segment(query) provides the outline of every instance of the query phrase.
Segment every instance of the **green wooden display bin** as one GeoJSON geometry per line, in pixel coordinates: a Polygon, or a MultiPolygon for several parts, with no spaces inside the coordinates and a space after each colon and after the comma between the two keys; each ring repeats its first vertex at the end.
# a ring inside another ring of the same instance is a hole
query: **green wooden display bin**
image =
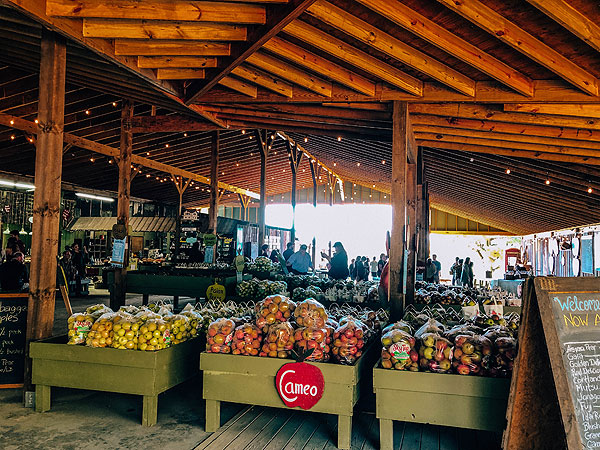
{"type": "Polygon", "coordinates": [[[106,348],[95,348],[78,345],[67,345],[67,335],[30,343],[30,355],[32,359],[32,381],[36,386],[36,411],[43,412],[50,410],[51,400],[51,386],[141,395],[143,396],[142,426],[151,426],[157,423],[158,395],[163,392],[189,379],[198,373],[199,354],[203,347],[202,338],[196,338],[156,352],[147,352],[106,348]]]}
{"type": "Polygon", "coordinates": [[[510,389],[510,379],[506,379],[420,372],[399,371],[379,368],[379,362],[373,370],[373,385],[376,396],[376,414],[380,424],[380,449],[385,450],[393,450],[393,420],[431,424],[471,429],[501,432],[505,428],[507,403],[510,389]]]}
{"type": "MultiPolygon", "coordinates": [[[[206,423],[205,428],[207,432],[215,432],[220,426],[220,402],[224,401],[238,403],[290,409],[283,402],[276,391],[275,380],[279,368],[292,360],[210,353],[203,352],[200,356],[200,368],[203,372],[203,396],[206,401],[206,423]]],[[[310,362],[321,370],[324,378],[324,391],[322,399],[309,411],[338,415],[338,448],[350,450],[353,409],[361,394],[361,378],[370,378],[370,371],[380,352],[378,345],[370,345],[353,367],[336,364],[310,362]]]]}

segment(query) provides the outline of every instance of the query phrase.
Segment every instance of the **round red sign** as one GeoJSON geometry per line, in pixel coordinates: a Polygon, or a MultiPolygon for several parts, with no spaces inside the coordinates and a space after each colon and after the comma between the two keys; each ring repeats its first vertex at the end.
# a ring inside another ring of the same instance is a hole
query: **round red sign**
{"type": "Polygon", "coordinates": [[[324,379],[322,373],[318,367],[307,363],[302,362],[300,363],[289,363],[282,366],[277,373],[276,378],[276,388],[284,404],[289,407],[299,407],[306,410],[310,409],[321,399],[324,389],[324,379]]]}

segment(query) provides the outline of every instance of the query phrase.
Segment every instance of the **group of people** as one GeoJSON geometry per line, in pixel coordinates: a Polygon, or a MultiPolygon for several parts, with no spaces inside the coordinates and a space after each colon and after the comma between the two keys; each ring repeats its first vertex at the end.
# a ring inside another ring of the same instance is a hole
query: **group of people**
{"type": "Polygon", "coordinates": [[[469,257],[467,257],[463,260],[456,256],[454,263],[450,269],[450,275],[452,275],[452,285],[461,285],[467,287],[473,287],[474,282],[473,267],[473,263],[469,257]]]}
{"type": "Polygon", "coordinates": [[[71,282],[75,281],[75,289],[74,296],[79,296],[82,292],[82,285],[81,280],[86,277],[86,267],[89,261],[89,255],[86,248],[81,249],[80,244],[76,243],[71,246],[73,247],[68,247],[63,251],[62,256],[59,260],[59,265],[63,271],[65,280],[64,281],[59,274],[59,283],[64,284],[66,280],[67,288],[71,282]]]}
{"type": "Polygon", "coordinates": [[[5,247],[3,251],[2,262],[0,266],[0,288],[4,291],[21,291],[29,281],[29,275],[26,267],[24,263],[26,249],[24,243],[19,237],[19,230],[11,231],[5,247]]]}
{"type": "Polygon", "coordinates": [[[437,259],[437,255],[433,253],[432,258],[428,258],[425,264],[425,269],[424,280],[428,282],[435,283],[440,283],[441,263],[437,259]]]}
{"type": "Polygon", "coordinates": [[[354,259],[352,259],[349,268],[350,277],[354,280],[359,281],[367,281],[370,274],[373,280],[374,279],[381,276],[384,267],[387,261],[387,256],[382,253],[378,261],[375,255],[372,260],[365,256],[358,256],[354,259]]]}
{"type": "MultiPolygon", "coordinates": [[[[314,270],[314,266],[306,244],[300,245],[299,251],[294,251],[294,244],[290,242],[286,245],[286,249],[281,256],[278,250],[273,250],[269,256],[268,251],[268,245],[264,244],[261,248],[261,252],[259,256],[269,257],[274,262],[280,262],[280,255],[285,262],[287,269],[292,273],[298,275],[306,275],[310,270],[314,270]]],[[[331,279],[346,279],[349,275],[347,254],[341,242],[336,242],[333,246],[334,254],[331,256],[321,251],[321,257],[327,260],[328,274],[331,279]]]]}

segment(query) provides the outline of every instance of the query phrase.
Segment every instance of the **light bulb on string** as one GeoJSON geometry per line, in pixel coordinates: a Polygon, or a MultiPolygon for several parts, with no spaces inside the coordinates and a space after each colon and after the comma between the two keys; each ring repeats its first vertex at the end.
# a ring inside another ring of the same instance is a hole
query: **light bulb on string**
{"type": "Polygon", "coordinates": [[[587,190],[587,191],[590,195],[593,191],[593,190],[590,186],[587,190]]]}
{"type": "Polygon", "coordinates": [[[505,172],[506,174],[510,174],[511,172],[511,170],[507,168],[505,172]]]}

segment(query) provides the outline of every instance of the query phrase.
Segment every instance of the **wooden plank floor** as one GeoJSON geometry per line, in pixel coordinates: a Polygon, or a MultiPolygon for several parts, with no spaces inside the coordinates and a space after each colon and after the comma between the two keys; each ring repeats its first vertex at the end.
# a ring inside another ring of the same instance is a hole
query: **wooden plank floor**
{"type": "MultiPolygon", "coordinates": [[[[199,445],[194,450],[327,450],[336,448],[337,436],[337,416],[300,411],[252,406],[245,408],[199,445]]],[[[493,433],[423,424],[394,422],[394,449],[403,450],[467,450],[484,449],[489,450],[500,449],[500,436],[493,433]]],[[[379,448],[379,424],[374,414],[368,413],[360,413],[354,416],[351,446],[353,450],[374,450],[379,448]]]]}

